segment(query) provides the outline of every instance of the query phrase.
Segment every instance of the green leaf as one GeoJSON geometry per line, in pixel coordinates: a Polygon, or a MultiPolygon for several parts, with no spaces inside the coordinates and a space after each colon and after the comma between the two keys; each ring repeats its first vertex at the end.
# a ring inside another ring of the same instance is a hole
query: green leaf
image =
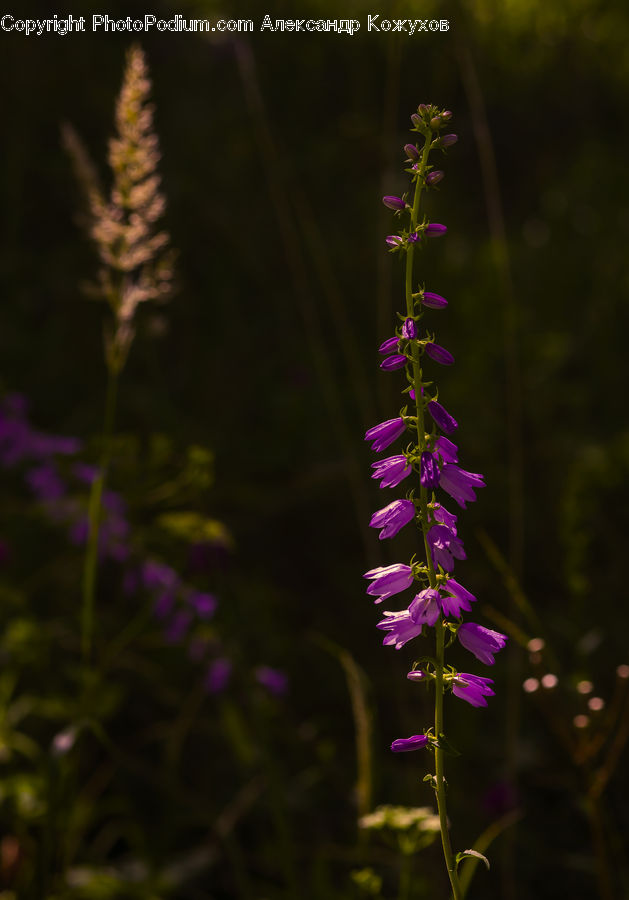
{"type": "Polygon", "coordinates": [[[490,867],[490,862],[484,855],[477,851],[472,849],[470,849],[459,852],[456,857],[456,862],[457,866],[466,858],[471,857],[483,861],[489,871],[490,867]]]}

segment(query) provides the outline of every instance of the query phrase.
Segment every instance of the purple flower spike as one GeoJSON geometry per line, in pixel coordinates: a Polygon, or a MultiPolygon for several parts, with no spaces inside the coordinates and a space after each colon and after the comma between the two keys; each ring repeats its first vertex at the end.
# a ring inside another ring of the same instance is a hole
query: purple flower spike
{"type": "Polygon", "coordinates": [[[394,350],[398,350],[397,349],[399,342],[399,338],[395,336],[386,340],[382,343],[378,349],[378,352],[384,355],[388,354],[394,350]]]}
{"type": "Polygon", "coordinates": [[[385,371],[394,371],[403,368],[407,362],[406,356],[399,354],[393,354],[382,361],[379,367],[385,371]]]}
{"type": "Polygon", "coordinates": [[[433,309],[442,309],[448,305],[448,301],[443,297],[435,293],[424,291],[422,297],[422,304],[433,309]]]}
{"type": "Polygon", "coordinates": [[[371,467],[375,470],[371,477],[374,479],[381,479],[380,488],[395,487],[412,472],[412,466],[404,455],[398,455],[383,459],[371,464],[371,467]]]}
{"type": "Polygon", "coordinates": [[[443,589],[450,595],[442,598],[442,606],[444,615],[459,618],[461,615],[461,610],[467,611],[471,611],[471,603],[476,601],[476,597],[459,583],[450,577],[443,589]]]}
{"type": "Polygon", "coordinates": [[[466,508],[466,502],[472,502],[476,500],[475,489],[485,487],[482,474],[472,473],[462,469],[456,465],[447,463],[441,468],[440,485],[462,508],[466,508]]]}
{"type": "Polygon", "coordinates": [[[493,680],[488,678],[467,673],[458,673],[452,684],[452,689],[454,695],[476,707],[487,707],[486,696],[494,696],[494,691],[488,686],[493,684],[493,680]]]}
{"type": "Polygon", "coordinates": [[[385,618],[377,623],[377,628],[389,632],[385,637],[383,641],[383,646],[389,646],[393,645],[398,650],[402,648],[408,641],[418,636],[422,632],[423,623],[417,624],[412,620],[408,609],[397,612],[384,611],[385,618]]]}
{"type": "Polygon", "coordinates": [[[381,529],[379,536],[380,540],[386,539],[395,536],[401,529],[405,525],[415,517],[415,506],[413,502],[408,500],[396,500],[374,513],[369,523],[371,527],[377,528],[381,529]]]}
{"type": "Polygon", "coordinates": [[[386,195],[382,199],[383,204],[387,207],[394,210],[404,210],[406,207],[406,203],[402,198],[392,195],[386,195]]]}
{"type": "Polygon", "coordinates": [[[481,661],[487,665],[493,665],[495,661],[494,654],[500,651],[505,645],[508,638],[503,634],[470,622],[460,626],[457,635],[461,644],[481,661]]]}
{"type": "Polygon", "coordinates": [[[454,567],[454,557],[460,560],[467,559],[462,542],[451,529],[442,524],[438,524],[431,527],[426,536],[427,541],[430,547],[432,557],[434,565],[440,565],[445,572],[451,572],[454,567]]]}
{"type": "Polygon", "coordinates": [[[442,365],[451,365],[455,362],[453,355],[448,350],[437,344],[433,343],[427,343],[424,348],[426,355],[436,362],[442,365]]]}
{"type": "Polygon", "coordinates": [[[446,434],[452,434],[459,427],[456,421],[441,404],[434,400],[428,402],[427,407],[429,413],[438,427],[446,434]]]}
{"type": "Polygon", "coordinates": [[[442,170],[435,170],[426,175],[426,185],[433,185],[438,183],[444,178],[445,174],[442,170]]]}
{"type": "Polygon", "coordinates": [[[404,431],[406,427],[402,416],[394,419],[388,420],[373,427],[366,432],[365,436],[365,440],[372,441],[372,450],[379,452],[383,450],[396,440],[404,431]]]}
{"type": "Polygon", "coordinates": [[[411,318],[407,318],[404,323],[402,327],[402,336],[404,339],[411,340],[417,338],[417,327],[415,321],[411,318]]]}
{"type": "Polygon", "coordinates": [[[367,572],[364,577],[372,581],[367,590],[368,595],[378,597],[374,602],[377,604],[406,589],[413,583],[413,577],[411,567],[404,564],[394,564],[386,567],[378,567],[367,572]]]}
{"type": "Polygon", "coordinates": [[[427,623],[430,626],[434,626],[441,612],[441,597],[438,590],[428,588],[418,593],[412,601],[408,609],[411,620],[418,626],[422,626],[427,623]]]}
{"type": "Polygon", "coordinates": [[[427,225],[424,231],[425,235],[429,237],[437,237],[445,235],[447,231],[447,227],[445,225],[436,223],[432,223],[427,225]]]}
{"type": "Polygon", "coordinates": [[[436,489],[439,484],[439,479],[440,475],[437,460],[434,454],[428,451],[424,451],[421,455],[420,462],[420,482],[421,486],[430,490],[436,489]]]}
{"type": "Polygon", "coordinates": [[[391,745],[391,750],[394,752],[406,752],[424,748],[428,743],[428,738],[424,735],[415,735],[408,738],[395,740],[391,745]]]}

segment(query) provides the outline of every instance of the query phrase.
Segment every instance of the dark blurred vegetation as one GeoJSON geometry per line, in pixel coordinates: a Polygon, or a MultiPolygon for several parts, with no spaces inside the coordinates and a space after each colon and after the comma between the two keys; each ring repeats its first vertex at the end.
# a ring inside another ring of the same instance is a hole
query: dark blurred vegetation
{"type": "MultiPolygon", "coordinates": [[[[497,692],[486,711],[446,698],[446,727],[462,756],[448,762],[453,842],[462,850],[512,807],[520,812],[488,849],[493,870],[477,872],[469,898],[629,897],[627,781],[622,726],[594,753],[613,699],[617,665],[629,662],[625,558],[629,508],[626,337],[629,324],[629,123],[629,27],[623,2],[394,3],[386,10],[354,0],[338,11],[322,0],[302,3],[298,16],[354,17],[363,23],[358,35],[258,33],[261,18],[297,16],[283,4],[153,3],[151,9],[111,0],[108,15],[253,17],[257,28],[252,36],[140,35],[151,69],[169,231],[177,251],[177,292],[168,305],[145,307],[122,381],[111,487],[128,499],[136,543],[220,598],[213,624],[238,669],[224,695],[203,694],[201,672],[124,591],[118,569],[104,566],[98,598],[100,657],[132,619],[141,623],[99,681],[78,699],[81,552],[34,507],[17,469],[2,472],[2,742],[0,804],[2,897],[338,898],[368,896],[349,875],[368,866],[384,878],[383,896],[394,896],[397,855],[356,831],[358,798],[354,709],[373,716],[371,805],[433,805],[424,759],[389,754],[391,740],[421,731],[431,718],[428,695],[404,679],[418,648],[384,649],[361,576],[369,567],[407,559],[414,550],[410,534],[382,545],[366,523],[383,498],[371,480],[364,430],[399,410],[398,377],[378,372],[376,347],[389,334],[401,301],[401,268],[383,244],[392,222],[379,198],[406,189],[402,151],[410,115],[420,101],[450,107],[459,141],[443,161],[446,177],[427,212],[450,229],[421,256],[426,286],[451,300],[435,327],[458,364],[440,376],[441,397],[458,419],[462,465],[486,475],[487,488],[459,521],[469,559],[456,570],[478,597],[483,624],[520,627],[523,641],[543,636],[547,647],[540,660],[512,640],[493,670],[497,692]],[[200,577],[180,536],[159,529],[159,517],[179,510],[224,523],[234,547],[219,553],[211,542],[200,577]],[[184,469],[192,446],[213,454],[213,482],[156,503],[145,499],[184,469]],[[448,33],[367,34],[367,15],[448,19],[448,33]],[[286,696],[270,696],[246,674],[261,664],[288,673],[286,696]],[[84,720],[86,695],[95,719],[60,758],[49,749],[54,736],[84,720]],[[522,682],[552,672],[558,686],[523,693],[522,682]],[[587,680],[607,706],[598,714],[575,685],[587,680]]],[[[104,398],[103,305],[87,299],[81,286],[94,278],[96,255],[76,220],[82,199],[59,130],[71,121],[107,178],[104,162],[129,35],[0,36],[3,120],[0,356],[3,388],[26,395],[35,428],[85,441],[84,459],[96,461],[104,398]]],[[[447,897],[438,843],[416,857],[413,897],[447,897]]],[[[87,2],[74,15],[106,11],[87,2]]],[[[470,663],[455,647],[453,664],[470,663]]]]}

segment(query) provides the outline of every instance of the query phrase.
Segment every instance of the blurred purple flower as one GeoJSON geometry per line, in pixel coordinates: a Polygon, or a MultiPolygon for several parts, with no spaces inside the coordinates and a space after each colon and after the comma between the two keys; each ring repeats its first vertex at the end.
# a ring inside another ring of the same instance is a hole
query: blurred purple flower
{"type": "Polygon", "coordinates": [[[256,668],[254,672],[255,677],[258,683],[264,687],[272,694],[277,697],[284,696],[288,689],[288,679],[285,673],[280,670],[275,669],[265,665],[261,665],[256,668]]]}
{"type": "Polygon", "coordinates": [[[232,670],[232,664],[230,660],[224,657],[220,657],[213,660],[207,668],[204,679],[204,687],[207,692],[214,694],[220,693],[225,690],[229,681],[232,670]]]}
{"type": "Polygon", "coordinates": [[[66,487],[54,466],[49,463],[42,463],[44,464],[30,470],[26,476],[26,480],[31,490],[40,501],[55,501],[65,495],[66,487]]]}
{"type": "Polygon", "coordinates": [[[165,636],[167,641],[174,644],[181,642],[188,632],[193,618],[190,612],[183,610],[179,610],[171,617],[166,626],[165,631],[165,636]]]}
{"type": "Polygon", "coordinates": [[[187,601],[194,610],[199,618],[206,620],[211,619],[215,612],[218,602],[216,597],[208,593],[197,591],[191,591],[187,597],[187,601]]]}

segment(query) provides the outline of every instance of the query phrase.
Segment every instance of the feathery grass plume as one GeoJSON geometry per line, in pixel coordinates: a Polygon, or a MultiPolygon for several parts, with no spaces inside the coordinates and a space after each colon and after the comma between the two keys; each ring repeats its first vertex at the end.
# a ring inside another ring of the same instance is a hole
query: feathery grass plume
{"type": "Polygon", "coordinates": [[[95,596],[97,579],[99,532],[101,523],[103,494],[111,458],[119,376],[125,364],[135,333],[135,316],[138,305],[148,300],[165,300],[172,288],[172,251],[168,250],[169,236],[157,225],[165,212],[165,198],[161,191],[157,167],[160,157],[158,139],[153,127],[153,107],[149,102],[151,84],[143,51],[136,44],[128,50],[121,90],[117,100],[115,113],[116,133],[109,143],[108,161],[113,174],[109,200],[100,188],[95,170],[80,140],[66,127],[64,138],[88,202],[88,231],[97,248],[101,264],[98,274],[98,293],[106,299],[113,315],[113,325],[105,326],[105,358],[108,374],[99,475],[92,480],[88,508],[89,529],[83,577],[82,634],[82,653],[85,664],[89,664],[93,640],[95,596]]]}
{"type": "Polygon", "coordinates": [[[144,53],[137,44],[128,50],[122,85],[115,111],[116,133],[109,143],[108,160],[113,176],[109,200],[101,191],[93,165],[81,142],[71,128],[64,127],[64,140],[88,200],[90,217],[89,233],[97,248],[101,264],[98,276],[100,293],[108,301],[114,317],[113,329],[107,328],[105,337],[107,365],[110,370],[120,372],[124,366],[134,335],[134,316],[139,303],[149,300],[165,300],[172,291],[172,250],[168,250],[169,235],[158,226],[166,207],[157,167],[160,158],[159,143],[153,124],[154,107],[149,103],[151,85],[144,53]]]}

